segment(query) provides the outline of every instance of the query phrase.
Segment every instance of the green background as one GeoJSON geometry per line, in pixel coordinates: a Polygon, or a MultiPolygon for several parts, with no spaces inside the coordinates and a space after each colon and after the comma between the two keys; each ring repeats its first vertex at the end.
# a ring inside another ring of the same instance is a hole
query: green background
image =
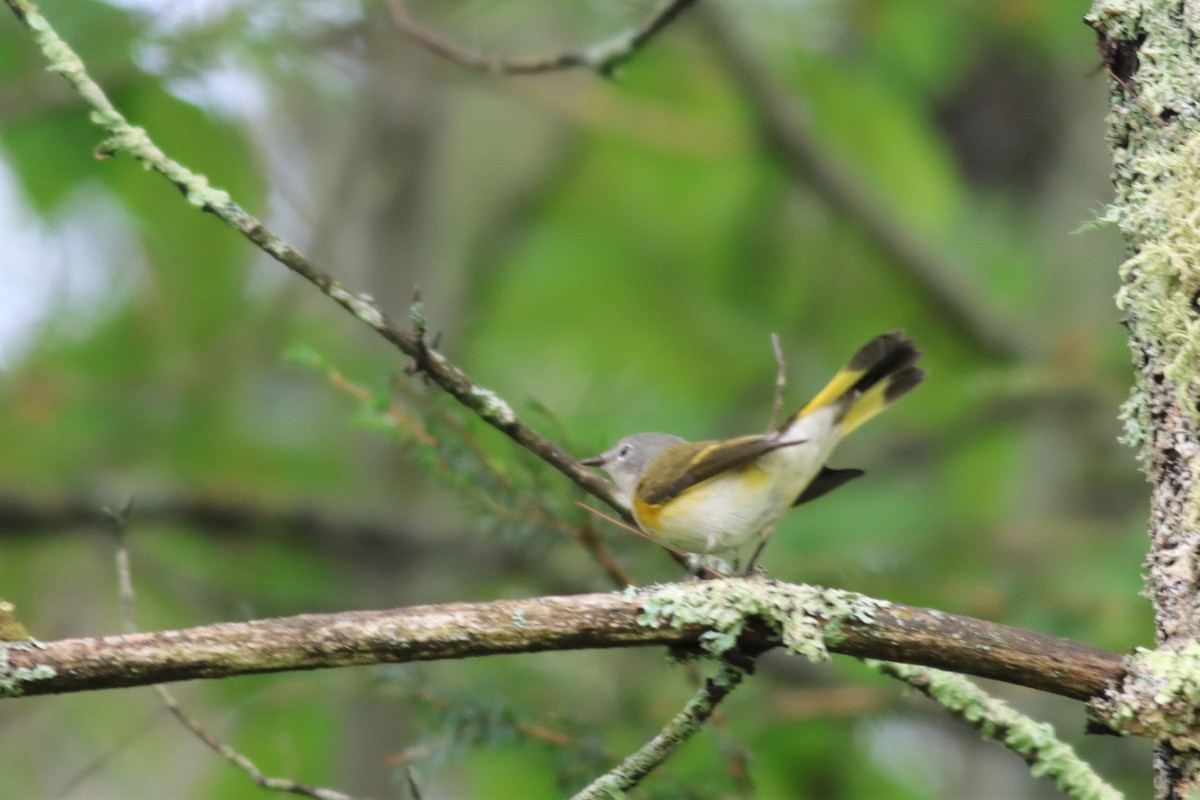
{"type": "MultiPolygon", "coordinates": [[[[778,332],[788,364],[788,407],[800,405],[870,335],[902,326],[921,343],[930,375],[924,386],[841,446],[833,464],[866,468],[868,477],[786,518],[762,561],[770,575],[1020,625],[1122,652],[1153,641],[1149,605],[1139,594],[1147,488],[1117,436],[1131,369],[1112,296],[1123,249],[1114,231],[1092,226],[1107,199],[1106,86],[1082,3],[897,1],[701,3],[608,80],[586,71],[508,79],[471,72],[423,51],[394,28],[383,5],[352,2],[110,5],[87,0],[45,0],[40,7],[131,121],[343,281],[403,321],[417,284],[441,350],[572,454],[587,456],[635,429],[709,438],[763,429],[770,413],[776,368],[768,336],[778,332]],[[825,167],[839,170],[875,210],[852,214],[762,131],[766,116],[782,115],[825,167]],[[916,273],[871,233],[894,227],[925,253],[916,273]],[[730,57],[731,45],[775,94],[767,109],[730,57]]],[[[39,639],[102,635],[121,630],[111,538],[103,523],[53,514],[135,503],[127,524],[141,629],[310,612],[606,590],[612,585],[569,533],[590,523],[637,584],[678,578],[678,568],[657,549],[578,508],[579,490],[404,371],[405,357],[128,157],[96,161],[100,132],[15,19],[0,17],[0,592],[39,639]],[[170,511],[185,502],[222,506],[232,515],[213,525],[170,511]]],[[[406,797],[405,763],[426,798],[536,798],[568,795],[650,737],[691,695],[690,677],[657,649],[495,657],[458,663],[246,678],[176,687],[188,711],[270,773],[370,797],[406,797]]],[[[817,667],[774,653],[722,707],[722,719],[634,792],[636,797],[744,797],[728,765],[744,755],[759,798],[1054,798],[1016,757],[847,657],[817,667]]],[[[0,703],[1,795],[16,797],[258,798],[263,792],[174,723],[145,689],[0,703]]],[[[654,4],[494,2],[412,3],[414,15],[456,41],[488,53],[537,54],[599,41],[643,20],[654,4]]],[[[988,688],[1047,721],[1133,797],[1149,793],[1149,745],[1083,734],[1083,705],[996,683],[988,688]]]]}

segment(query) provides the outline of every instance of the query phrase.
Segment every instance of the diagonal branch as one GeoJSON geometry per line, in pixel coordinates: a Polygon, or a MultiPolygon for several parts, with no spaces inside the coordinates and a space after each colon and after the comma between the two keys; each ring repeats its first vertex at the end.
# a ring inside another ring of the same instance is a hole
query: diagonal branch
{"type": "MultiPolygon", "coordinates": [[[[350,795],[331,789],[303,784],[287,778],[277,778],[266,775],[248,758],[214,735],[184,711],[173,694],[164,686],[155,684],[154,688],[165,706],[176,719],[205,745],[243,771],[256,785],[271,790],[294,794],[319,800],[358,800],[350,795]]],[[[116,563],[122,615],[127,633],[137,633],[134,612],[135,599],[125,533],[126,520],[133,501],[130,497],[118,510],[105,510],[116,544],[116,563]]]]}
{"type": "Polygon", "coordinates": [[[453,659],[500,654],[634,646],[708,646],[721,637],[733,639],[744,652],[753,653],[779,645],[789,626],[813,625],[825,642],[813,645],[823,651],[924,665],[1001,680],[1081,700],[1095,696],[1124,674],[1123,661],[1117,654],[1048,635],[933,610],[874,600],[855,594],[753,579],[731,579],[651,587],[637,592],[553,596],[482,603],[455,603],[382,611],[353,611],[217,624],[163,632],[39,642],[0,643],[0,696],[64,693],[205,678],[371,664],[453,659]],[[791,607],[792,618],[773,626],[751,618],[748,623],[728,603],[686,622],[677,617],[671,625],[656,627],[646,614],[666,592],[695,601],[717,591],[752,591],[778,597],[799,594],[836,599],[853,613],[841,617],[826,606],[791,607]],[[746,626],[729,631],[730,616],[746,626]]]}
{"type": "Polygon", "coordinates": [[[739,685],[748,671],[740,666],[723,661],[714,676],[706,680],[681,711],[670,720],[657,735],[611,770],[595,780],[574,796],[573,800],[601,800],[623,796],[624,792],[636,785],[667,759],[681,745],[697,733],[711,716],[720,702],[739,685]]]}
{"type": "Polygon", "coordinates": [[[193,205],[214,215],[244,235],[253,244],[305,280],[414,360],[413,367],[494,427],[559,470],[586,491],[612,506],[628,518],[628,513],[612,485],[578,464],[575,458],[518,418],[510,406],[497,394],[475,383],[467,374],[426,343],[423,330],[418,324],[413,331],[401,328],[380,310],[372,297],[347,290],[319,266],[275,234],[233,200],[227,192],[212,187],[205,176],[195,173],[167,156],[151,139],[145,129],[131,125],[88,74],[80,57],[57,34],[33,4],[26,0],[3,0],[30,31],[50,64],[49,69],[62,75],[92,109],[90,119],[109,134],[96,151],[99,158],[125,152],[175,185],[193,205]]]}
{"type": "Polygon", "coordinates": [[[640,25],[606,40],[582,49],[526,57],[502,57],[483,54],[452,42],[412,18],[402,0],[387,0],[394,23],[406,36],[431,51],[461,66],[494,74],[515,75],[529,75],[578,68],[590,68],[607,77],[662,31],[697,0],[666,0],[640,25]]]}
{"type": "Polygon", "coordinates": [[[871,664],[884,673],[907,683],[979,731],[984,738],[996,741],[1025,760],[1034,776],[1052,778],[1066,796],[1083,800],[1121,800],[1122,795],[1095,772],[1089,763],[1080,758],[1070,746],[1058,738],[1049,724],[1039,722],[1023,714],[1004,701],[990,695],[961,675],[888,662],[875,662],[871,664]]]}

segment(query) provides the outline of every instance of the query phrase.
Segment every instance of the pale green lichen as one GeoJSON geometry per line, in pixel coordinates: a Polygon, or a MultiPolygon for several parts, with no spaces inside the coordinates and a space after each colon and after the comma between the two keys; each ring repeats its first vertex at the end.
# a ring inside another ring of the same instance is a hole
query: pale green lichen
{"type": "Polygon", "coordinates": [[[669,721],[658,734],[619,764],[573,796],[572,800],[606,800],[625,797],[624,791],[636,785],[643,778],[660,765],[680,746],[694,736],[711,716],[718,703],[744,679],[747,670],[724,661],[718,668],[715,674],[700,687],[682,710],[669,721]]]}
{"type": "Polygon", "coordinates": [[[1177,23],[1178,6],[1174,4],[1141,0],[1097,0],[1084,19],[1100,31],[1111,41],[1135,42],[1145,38],[1137,49],[1138,65],[1136,77],[1138,106],[1158,118],[1166,108],[1192,118],[1196,112],[1194,89],[1198,81],[1197,65],[1191,57],[1192,47],[1188,40],[1194,29],[1177,23]]]}
{"type": "Polygon", "coordinates": [[[81,59],[58,35],[33,6],[22,6],[26,21],[49,64],[48,69],[64,77],[92,109],[89,117],[92,122],[108,131],[109,137],[96,149],[99,155],[110,155],[116,152],[126,152],[138,160],[145,168],[159,171],[183,191],[189,203],[197,207],[211,209],[225,216],[233,204],[229,193],[211,186],[205,176],[191,171],[166,156],[153,142],[144,129],[130,124],[111,102],[99,85],[90,78],[81,59]]]}
{"type": "MultiPolygon", "coordinates": [[[[1121,267],[1122,286],[1116,298],[1120,308],[1128,313],[1138,343],[1139,355],[1162,367],[1163,375],[1173,386],[1179,410],[1195,424],[1200,424],[1200,413],[1191,399],[1200,394],[1200,316],[1196,315],[1200,292],[1200,134],[1171,149],[1153,149],[1131,161],[1127,168],[1140,176],[1126,195],[1109,210],[1109,214],[1136,243],[1136,251],[1121,267]]],[[[1152,431],[1155,426],[1145,374],[1123,405],[1121,414],[1125,430],[1122,440],[1137,447],[1142,467],[1150,473],[1153,467],[1152,431]]],[[[1194,482],[1188,518],[1195,522],[1200,504],[1200,482],[1194,482]]],[[[1195,475],[1197,466],[1190,457],[1188,466],[1195,475]]]]}
{"type": "Polygon", "coordinates": [[[19,642],[0,642],[0,697],[19,697],[26,693],[26,686],[31,683],[55,677],[58,672],[48,664],[38,664],[32,667],[16,667],[10,663],[10,653],[17,651],[30,651],[42,648],[42,644],[35,640],[19,642]]]}
{"type": "Polygon", "coordinates": [[[506,401],[490,390],[474,385],[470,390],[470,395],[478,400],[481,406],[480,413],[486,418],[502,425],[510,425],[515,424],[517,418],[515,413],[506,401]]]}
{"type": "Polygon", "coordinates": [[[708,628],[700,637],[701,647],[718,657],[734,648],[750,619],[760,619],[771,628],[790,652],[802,654],[812,661],[828,660],[826,640],[836,637],[838,625],[846,621],[872,622],[876,609],[888,606],[888,602],[841,590],[783,583],[757,578],[730,578],[653,587],[633,597],[643,608],[638,622],[652,627],[698,625],[708,628]]]}
{"type": "Polygon", "coordinates": [[[1180,650],[1163,649],[1151,650],[1139,648],[1127,660],[1127,673],[1119,688],[1110,690],[1092,702],[1093,711],[1108,725],[1119,732],[1168,740],[1179,750],[1200,752],[1200,642],[1191,640],[1180,650]]]}
{"type": "Polygon", "coordinates": [[[382,313],[375,304],[374,298],[369,295],[350,292],[334,281],[328,288],[327,295],[349,310],[359,319],[373,328],[381,328],[385,326],[385,321],[382,313]]]}
{"type": "MultiPolygon", "coordinates": [[[[1200,286],[1200,134],[1196,130],[1199,108],[1194,87],[1200,83],[1200,67],[1189,40],[1197,31],[1194,9],[1181,26],[1176,5],[1135,0],[1096,0],[1086,18],[1107,43],[1136,55],[1136,71],[1113,82],[1117,98],[1109,118],[1117,196],[1102,220],[1119,225],[1133,253],[1120,269],[1123,283],[1116,302],[1128,315],[1140,382],[1121,409],[1125,430],[1122,440],[1136,448],[1144,470],[1153,473],[1152,442],[1157,423],[1153,417],[1151,375],[1162,371],[1180,400],[1175,406],[1195,424],[1200,422],[1194,400],[1200,388],[1200,318],[1197,314],[1197,296],[1200,286]]],[[[1192,496],[1194,508],[1200,496],[1192,496]]]]}
{"type": "Polygon", "coordinates": [[[428,326],[428,321],[424,311],[423,303],[418,297],[410,306],[409,313],[410,323],[414,332],[420,339],[424,339],[428,326]]]}
{"type": "Polygon", "coordinates": [[[1122,795],[1093,771],[1090,765],[1079,757],[1069,745],[1059,739],[1049,724],[1037,721],[1019,712],[1006,703],[991,696],[963,676],[939,670],[889,662],[867,661],[870,665],[917,687],[938,703],[979,730],[984,737],[999,742],[1026,760],[1033,776],[1052,779],[1067,796],[1084,800],[1120,800],[1122,795]]]}

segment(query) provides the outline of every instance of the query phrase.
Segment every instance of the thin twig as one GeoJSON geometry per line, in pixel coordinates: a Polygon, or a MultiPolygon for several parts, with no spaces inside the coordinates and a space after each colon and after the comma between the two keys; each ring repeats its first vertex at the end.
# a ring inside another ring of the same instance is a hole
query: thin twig
{"type": "MultiPolygon", "coordinates": [[[[359,800],[353,796],[327,788],[310,786],[290,779],[265,776],[252,761],[218,738],[184,712],[173,694],[163,685],[157,684],[152,687],[157,691],[164,705],[178,721],[207,746],[240,769],[258,786],[271,790],[322,800],[359,800]]],[[[127,515],[132,503],[130,498],[117,510],[104,510],[109,519],[116,544],[115,558],[124,628],[132,634],[137,632],[134,616],[135,599],[125,532],[127,515]]]]}
{"type": "Polygon", "coordinates": [[[461,66],[494,74],[515,75],[528,75],[579,68],[593,69],[607,78],[697,0],[666,0],[639,26],[585,48],[535,56],[505,57],[486,55],[449,41],[412,18],[402,0],[388,0],[393,22],[406,36],[431,51],[461,66]]]}
{"type": "MultiPolygon", "coordinates": [[[[711,719],[711,735],[724,759],[727,771],[739,798],[743,800],[751,800],[755,795],[754,787],[749,772],[750,755],[746,747],[735,740],[729,733],[723,711],[719,708],[713,712],[711,719]]],[[[687,662],[682,665],[684,674],[693,688],[701,686],[704,679],[698,667],[692,662],[687,662]]]]}
{"type": "Polygon", "coordinates": [[[164,686],[154,685],[166,707],[176,718],[183,725],[212,750],[239,768],[257,785],[265,789],[307,797],[317,800],[359,800],[355,796],[324,787],[315,787],[289,779],[267,776],[249,759],[215,736],[183,711],[176,699],[164,686]]]}
{"type": "MultiPolygon", "coordinates": [[[[576,501],[578,506],[600,518],[615,525],[620,528],[660,547],[666,552],[681,566],[690,571],[693,569],[687,555],[682,552],[660,545],[654,541],[636,525],[618,519],[580,501],[576,501]]],[[[707,566],[702,566],[701,569],[714,577],[723,577],[719,571],[707,566]]]]}
{"type": "Polygon", "coordinates": [[[574,796],[574,800],[605,800],[618,796],[637,784],[701,729],[721,701],[740,683],[747,673],[746,668],[723,661],[719,666],[715,675],[707,680],[679,713],[668,722],[656,736],[607,773],[594,781],[574,796]]]}
{"type": "Polygon", "coordinates": [[[104,509],[103,513],[109,521],[116,548],[115,558],[118,581],[118,591],[123,627],[127,633],[137,633],[134,615],[134,592],[131,579],[131,573],[125,533],[126,521],[133,502],[131,495],[116,509],[104,509]]]}
{"type": "Polygon", "coordinates": [[[423,374],[488,423],[566,475],[570,480],[630,518],[613,485],[580,465],[576,459],[521,420],[502,397],[475,382],[427,342],[422,330],[405,330],[385,315],[370,296],[349,291],[311,260],[276,235],[232,199],[227,192],[212,187],[205,176],[197,174],[167,156],[151,139],[145,130],[130,124],[90,76],[78,55],[62,40],[29,0],[3,0],[30,31],[54,71],[62,75],[92,109],[91,120],[109,134],[96,150],[98,158],[126,152],[143,166],[165,177],[182,192],[190,203],[220,219],[243,234],[254,245],[311,284],[412,359],[413,369],[423,374]]]}
{"type": "Polygon", "coordinates": [[[768,429],[773,430],[778,426],[780,414],[782,407],[786,385],[786,364],[778,334],[772,331],[770,337],[777,367],[774,398],[770,422],[768,429]]]}
{"type": "Polygon", "coordinates": [[[1035,776],[1052,778],[1066,795],[1081,800],[1120,800],[1124,796],[1096,774],[1089,763],[1079,757],[1069,745],[1057,738],[1049,724],[1039,722],[1019,712],[1003,701],[993,697],[963,676],[923,667],[877,661],[867,663],[883,673],[907,683],[980,732],[985,738],[998,742],[1024,759],[1035,776]]]}

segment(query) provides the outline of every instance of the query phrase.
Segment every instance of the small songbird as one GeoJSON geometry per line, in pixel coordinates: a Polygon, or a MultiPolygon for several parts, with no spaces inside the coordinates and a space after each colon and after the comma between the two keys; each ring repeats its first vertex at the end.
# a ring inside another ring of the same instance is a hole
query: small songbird
{"type": "Polygon", "coordinates": [[[750,570],[774,524],[792,507],[814,499],[863,474],[862,470],[834,469],[824,466],[838,441],[923,381],[926,372],[915,364],[922,355],[913,341],[898,330],[877,336],[860,348],[841,371],[808,403],[772,432],[695,443],[667,433],[637,433],[625,437],[601,454],[581,460],[581,464],[603,468],[610,475],[641,529],[651,540],[673,550],[704,555],[718,555],[734,551],[756,538],[760,542],[746,569],[750,570]]]}

